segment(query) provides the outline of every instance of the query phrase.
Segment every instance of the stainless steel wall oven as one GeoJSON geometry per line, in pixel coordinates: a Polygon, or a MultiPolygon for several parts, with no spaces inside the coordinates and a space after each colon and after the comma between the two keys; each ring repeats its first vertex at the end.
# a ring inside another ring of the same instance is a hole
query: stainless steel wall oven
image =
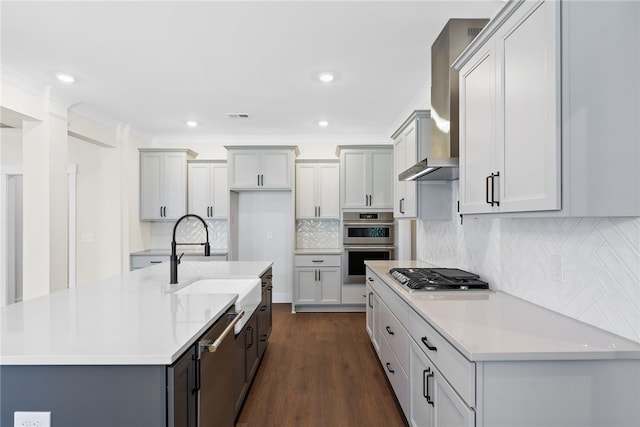
{"type": "Polygon", "coordinates": [[[395,258],[393,212],[343,212],[343,284],[359,284],[365,282],[365,260],[389,260],[395,258]]]}

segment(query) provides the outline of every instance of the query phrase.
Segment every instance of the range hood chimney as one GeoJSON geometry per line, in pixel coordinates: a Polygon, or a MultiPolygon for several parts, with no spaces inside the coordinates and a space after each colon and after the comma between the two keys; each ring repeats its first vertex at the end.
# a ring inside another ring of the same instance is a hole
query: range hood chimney
{"type": "Polygon", "coordinates": [[[453,180],[458,178],[459,136],[459,72],[450,66],[488,22],[488,19],[450,19],[432,45],[431,56],[431,136],[429,146],[425,158],[399,175],[399,180],[453,180]]]}

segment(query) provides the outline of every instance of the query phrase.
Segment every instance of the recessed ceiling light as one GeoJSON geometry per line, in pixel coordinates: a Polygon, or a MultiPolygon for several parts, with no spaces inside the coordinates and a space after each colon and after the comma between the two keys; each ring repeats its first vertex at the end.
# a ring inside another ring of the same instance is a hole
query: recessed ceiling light
{"type": "Polygon", "coordinates": [[[325,72],[320,74],[319,75],[318,77],[322,82],[327,83],[332,82],[334,79],[334,75],[331,73],[325,72]]]}
{"type": "Polygon", "coordinates": [[[66,83],[71,83],[75,82],[75,78],[72,76],[68,74],[61,73],[57,73],[56,76],[59,81],[66,83]]]}
{"type": "Polygon", "coordinates": [[[192,127],[193,128],[198,126],[198,123],[196,121],[190,120],[186,122],[186,124],[188,127],[192,127]]]}
{"type": "Polygon", "coordinates": [[[329,122],[325,120],[321,120],[319,121],[318,122],[318,126],[323,127],[327,127],[329,123],[327,123],[329,122]]]}

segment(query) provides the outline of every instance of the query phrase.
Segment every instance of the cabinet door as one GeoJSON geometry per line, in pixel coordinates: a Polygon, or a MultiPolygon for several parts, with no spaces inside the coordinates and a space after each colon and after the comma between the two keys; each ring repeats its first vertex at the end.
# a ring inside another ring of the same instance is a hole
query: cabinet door
{"type": "Polygon", "coordinates": [[[317,169],[315,164],[296,164],[296,218],[315,218],[317,213],[316,190],[316,177],[317,169]]]}
{"type": "Polygon", "coordinates": [[[291,188],[292,184],[291,175],[290,152],[273,150],[274,151],[265,151],[261,153],[261,170],[262,178],[261,187],[268,188],[273,188],[284,189],[291,188]]]}
{"type": "MultiPolygon", "coordinates": [[[[404,134],[404,157],[405,163],[404,170],[418,162],[416,158],[417,154],[417,140],[418,134],[417,127],[419,118],[415,122],[408,127],[404,134]]],[[[403,217],[408,218],[417,218],[417,181],[404,181],[404,188],[403,217]]],[[[397,175],[393,177],[394,181],[398,181],[397,175]]]]}
{"type": "Polygon", "coordinates": [[[497,172],[496,159],[496,153],[495,84],[496,80],[495,65],[495,54],[490,40],[462,69],[460,75],[460,213],[482,213],[494,211],[494,207],[487,203],[487,198],[490,197],[487,178],[493,173],[497,172]]]}
{"type": "Polygon", "coordinates": [[[211,218],[227,218],[229,209],[228,178],[227,164],[210,164],[211,170],[210,174],[214,183],[211,186],[211,218]]]}
{"type": "Polygon", "coordinates": [[[317,269],[311,268],[296,268],[295,274],[296,284],[295,304],[313,304],[317,303],[317,292],[318,284],[316,280],[317,276],[317,269]]]}
{"type": "Polygon", "coordinates": [[[238,151],[229,151],[229,185],[230,189],[238,189],[259,188],[260,163],[260,154],[256,152],[250,151],[238,150],[238,151]]]}
{"type": "Polygon", "coordinates": [[[319,287],[319,294],[318,303],[323,304],[340,304],[341,300],[341,279],[340,268],[322,268],[318,269],[319,287]]]}
{"type": "Polygon", "coordinates": [[[502,85],[498,88],[497,106],[498,128],[504,131],[502,148],[498,153],[498,164],[504,164],[499,177],[500,211],[505,212],[560,209],[560,136],[559,77],[558,18],[556,2],[548,1],[519,8],[496,35],[496,53],[502,85]]]}
{"type": "Polygon", "coordinates": [[[406,212],[404,208],[406,181],[398,181],[398,175],[406,169],[406,144],[404,134],[402,134],[395,140],[394,151],[394,161],[395,167],[393,179],[394,187],[395,191],[394,196],[394,217],[398,218],[402,218],[405,216],[404,212],[406,212]]]}
{"type": "Polygon", "coordinates": [[[163,155],[162,188],[162,197],[165,208],[165,219],[177,219],[185,214],[187,209],[186,198],[187,173],[186,172],[186,157],[184,153],[167,153],[163,155]]]}
{"type": "Polygon", "coordinates": [[[440,426],[475,427],[475,412],[468,407],[460,398],[442,376],[436,369],[433,378],[433,389],[435,405],[434,418],[434,425],[440,427],[440,426]]]}
{"type": "Polygon", "coordinates": [[[367,333],[372,341],[373,343],[373,307],[374,309],[373,301],[373,297],[374,293],[370,285],[367,282],[365,286],[366,292],[366,309],[365,313],[366,319],[366,329],[367,333]]]}
{"type": "Polygon", "coordinates": [[[210,164],[204,163],[189,163],[188,168],[188,186],[189,190],[188,197],[189,213],[198,215],[204,218],[210,217],[210,212],[212,187],[212,181],[210,164]]]}
{"type": "Polygon", "coordinates": [[[371,182],[371,189],[370,193],[371,199],[370,207],[377,208],[393,208],[393,173],[394,167],[392,150],[376,150],[371,152],[370,171],[368,175],[371,182]]]}
{"type": "Polygon", "coordinates": [[[168,427],[197,427],[197,408],[196,395],[192,392],[195,386],[196,368],[196,358],[195,347],[192,346],[181,358],[167,369],[168,385],[167,407],[168,413],[168,427]]]}
{"type": "Polygon", "coordinates": [[[339,219],[339,164],[318,164],[317,175],[317,202],[319,206],[319,217],[325,219],[339,219]]]}
{"type": "Polygon", "coordinates": [[[369,192],[369,187],[367,184],[366,166],[367,160],[367,154],[362,150],[357,152],[345,152],[341,159],[343,191],[342,192],[342,208],[360,208],[367,207],[367,200],[369,192]]]}
{"type": "MultiPolygon", "coordinates": [[[[412,427],[434,427],[435,397],[433,387],[433,367],[428,359],[416,345],[412,342],[411,346],[409,379],[410,387],[409,422],[412,427]]],[[[451,425],[458,426],[456,423],[451,425]]]]}
{"type": "Polygon", "coordinates": [[[163,219],[161,210],[162,204],[161,198],[162,154],[160,153],[145,153],[140,155],[140,187],[141,191],[140,198],[140,219],[144,220],[163,219]]]}

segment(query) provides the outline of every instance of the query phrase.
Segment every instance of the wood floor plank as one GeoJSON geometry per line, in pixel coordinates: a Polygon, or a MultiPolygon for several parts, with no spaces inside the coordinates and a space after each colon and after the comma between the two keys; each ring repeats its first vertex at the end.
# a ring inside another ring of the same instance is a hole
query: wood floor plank
{"type": "Polygon", "coordinates": [[[273,328],[268,347],[259,370],[236,423],[236,427],[342,427],[375,426],[386,427],[403,427],[407,425],[365,330],[365,313],[291,313],[291,304],[273,304],[273,328]]]}

